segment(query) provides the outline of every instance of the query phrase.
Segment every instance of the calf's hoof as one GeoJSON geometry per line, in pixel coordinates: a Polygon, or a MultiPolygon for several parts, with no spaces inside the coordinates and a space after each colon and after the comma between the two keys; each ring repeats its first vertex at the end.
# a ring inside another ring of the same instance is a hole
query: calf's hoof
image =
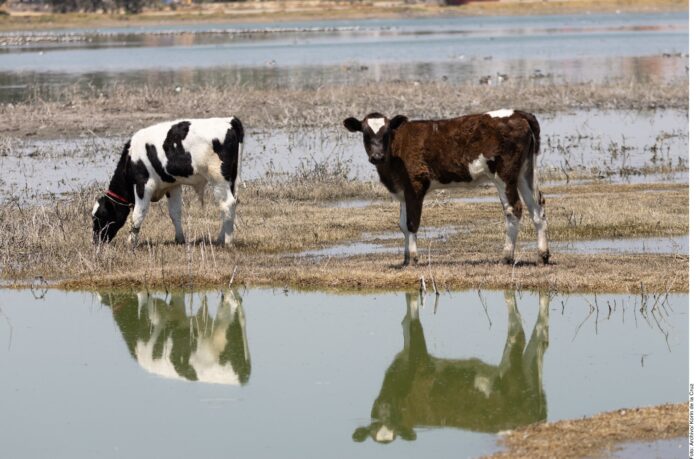
{"type": "Polygon", "coordinates": [[[213,244],[219,247],[225,248],[228,247],[230,248],[233,247],[233,243],[231,240],[226,242],[224,238],[219,238],[214,241],[213,244]]]}
{"type": "Polygon", "coordinates": [[[511,256],[505,255],[501,260],[501,264],[508,265],[513,265],[514,263],[514,258],[511,256]]]}
{"type": "Polygon", "coordinates": [[[176,236],[175,239],[175,243],[178,244],[185,244],[186,241],[184,236],[176,236]]]}
{"type": "Polygon", "coordinates": [[[550,254],[548,250],[541,252],[539,252],[537,260],[537,264],[540,265],[547,265],[549,262],[550,254]]]}
{"type": "Polygon", "coordinates": [[[402,262],[402,267],[416,266],[418,263],[418,257],[408,257],[410,258],[405,258],[403,264],[402,262]]]}

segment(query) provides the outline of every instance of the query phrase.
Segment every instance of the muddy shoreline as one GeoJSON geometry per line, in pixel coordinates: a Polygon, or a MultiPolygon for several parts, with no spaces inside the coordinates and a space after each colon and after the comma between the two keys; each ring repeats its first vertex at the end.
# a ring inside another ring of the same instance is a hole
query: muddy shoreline
{"type": "Polygon", "coordinates": [[[687,403],[640,408],[623,409],[600,414],[586,418],[560,421],[552,423],[542,423],[514,430],[503,435],[501,442],[507,450],[487,457],[492,459],[553,457],[558,458],[571,458],[609,455],[624,443],[632,441],[648,442],[688,436],[688,407],[687,403]]]}

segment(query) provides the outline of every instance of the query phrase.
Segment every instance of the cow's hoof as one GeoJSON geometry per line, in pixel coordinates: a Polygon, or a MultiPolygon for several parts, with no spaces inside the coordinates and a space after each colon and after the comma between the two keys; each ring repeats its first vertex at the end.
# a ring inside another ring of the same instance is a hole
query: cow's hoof
{"type": "Polygon", "coordinates": [[[503,256],[503,257],[500,262],[505,265],[513,265],[514,263],[514,258],[510,256],[503,256]]]}
{"type": "Polygon", "coordinates": [[[549,262],[550,254],[548,250],[545,251],[538,254],[537,263],[539,265],[547,265],[549,262]]]}
{"type": "Polygon", "coordinates": [[[185,237],[181,236],[181,237],[176,236],[178,237],[175,237],[175,243],[178,244],[185,244],[185,237]]]}

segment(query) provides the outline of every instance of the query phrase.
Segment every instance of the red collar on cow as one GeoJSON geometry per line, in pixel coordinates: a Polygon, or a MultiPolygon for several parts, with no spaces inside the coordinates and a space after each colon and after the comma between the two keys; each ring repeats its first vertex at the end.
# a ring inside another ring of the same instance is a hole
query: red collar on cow
{"type": "Polygon", "coordinates": [[[112,202],[116,203],[116,204],[128,206],[132,206],[132,203],[131,203],[126,199],[118,194],[108,189],[105,193],[106,196],[112,200],[112,202]]]}

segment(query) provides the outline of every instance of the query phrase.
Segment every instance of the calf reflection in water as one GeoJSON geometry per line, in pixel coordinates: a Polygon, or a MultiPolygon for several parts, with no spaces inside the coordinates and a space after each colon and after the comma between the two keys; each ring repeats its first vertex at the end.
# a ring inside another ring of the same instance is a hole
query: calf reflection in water
{"type": "Polygon", "coordinates": [[[131,355],[146,371],[165,378],[231,385],[245,384],[250,376],[251,366],[245,328],[245,320],[241,298],[237,292],[229,291],[222,296],[213,318],[205,296],[195,314],[188,315],[192,308],[186,308],[184,294],[174,294],[168,301],[143,292],[137,294],[101,294],[101,299],[104,304],[111,307],[114,318],[122,334],[131,355]]]}
{"type": "Polygon", "coordinates": [[[549,297],[545,294],[540,294],[538,318],[528,345],[513,292],[505,292],[505,300],[508,311],[508,331],[502,359],[499,365],[489,365],[478,359],[457,360],[432,357],[428,353],[422,326],[418,316],[417,295],[406,294],[407,313],[403,321],[404,349],[398,354],[386,372],[382,388],[373,406],[371,415],[374,420],[369,426],[356,429],[352,437],[356,441],[363,441],[370,435],[376,442],[389,443],[399,436],[405,440],[416,440],[415,427],[454,427],[480,432],[497,432],[545,420],[547,416],[546,400],[542,385],[542,366],[544,353],[548,346],[548,319],[549,297]]]}

